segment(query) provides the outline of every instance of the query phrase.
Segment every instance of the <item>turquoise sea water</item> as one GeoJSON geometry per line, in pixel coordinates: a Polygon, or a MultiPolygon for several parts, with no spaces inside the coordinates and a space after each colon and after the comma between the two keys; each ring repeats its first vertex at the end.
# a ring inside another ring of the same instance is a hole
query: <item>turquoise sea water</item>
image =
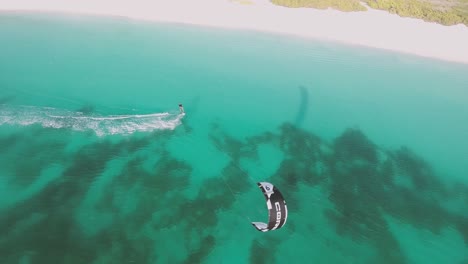
{"type": "Polygon", "coordinates": [[[180,25],[149,23],[123,19],[42,14],[2,13],[0,19],[0,249],[1,263],[381,263],[468,263],[468,90],[468,65],[455,64],[399,54],[286,36],[180,25]],[[288,204],[289,216],[284,228],[267,233],[257,232],[249,222],[267,220],[266,202],[256,184],[268,180],[281,190],[288,204]],[[183,103],[187,114],[179,115],[177,103],[183,103]]]}

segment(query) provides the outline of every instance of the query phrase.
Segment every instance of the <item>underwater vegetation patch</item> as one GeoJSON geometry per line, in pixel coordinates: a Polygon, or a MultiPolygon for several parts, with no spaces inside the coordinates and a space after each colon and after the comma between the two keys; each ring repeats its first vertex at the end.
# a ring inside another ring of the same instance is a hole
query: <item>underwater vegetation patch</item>
{"type": "MultiPolygon", "coordinates": [[[[236,232],[236,226],[227,225],[220,220],[220,212],[235,212],[236,195],[242,195],[258,188],[242,166],[241,160],[258,161],[260,156],[259,146],[266,144],[280,150],[284,155],[276,171],[264,177],[265,181],[270,181],[280,188],[290,208],[296,217],[309,204],[299,194],[300,188],[320,186],[322,196],[331,203],[332,207],[316,213],[325,215],[330,227],[337,236],[349,238],[357,243],[371,245],[376,255],[368,262],[381,263],[409,263],[395,234],[391,232],[386,216],[391,216],[412,227],[438,234],[445,228],[453,228],[462,235],[468,246],[468,221],[463,209],[449,210],[444,202],[448,199],[468,200],[468,187],[460,182],[455,190],[436,175],[429,164],[406,147],[394,150],[384,150],[374,143],[359,129],[347,129],[332,142],[326,142],[319,137],[290,123],[285,123],[276,130],[241,139],[232,136],[219,125],[214,124],[209,136],[212,144],[230,159],[217,174],[207,176],[201,185],[194,190],[191,184],[193,173],[192,165],[172,155],[166,146],[174,132],[164,131],[110,141],[105,139],[80,146],[72,153],[65,153],[66,142],[60,141],[52,146],[55,150],[39,151],[54,142],[52,138],[35,142],[33,138],[27,139],[31,148],[23,151],[33,159],[19,159],[15,165],[6,168],[11,175],[30,174],[29,171],[40,170],[53,161],[65,167],[60,177],[52,181],[36,194],[0,212],[0,253],[3,263],[18,263],[21,259],[34,263],[124,263],[132,261],[136,263],[155,263],[169,261],[176,263],[204,263],[223,243],[219,230],[228,228],[236,232]],[[105,174],[109,163],[125,156],[122,167],[103,188],[89,215],[97,222],[107,221],[91,235],[85,231],[76,216],[79,207],[88,197],[93,185],[105,174]]],[[[268,238],[258,236],[254,227],[245,242],[250,247],[246,255],[251,263],[271,263],[279,259],[277,250],[284,243],[292,243],[280,237],[297,232],[314,237],[315,228],[301,230],[300,226],[315,226],[308,217],[288,219],[284,229],[272,231],[268,238]]],[[[0,145],[9,151],[15,149],[14,140],[25,140],[24,135],[11,134],[0,138],[0,145]]],[[[22,179],[29,185],[38,179],[32,177],[22,179]]],[[[16,155],[14,150],[8,160],[16,155]]]]}

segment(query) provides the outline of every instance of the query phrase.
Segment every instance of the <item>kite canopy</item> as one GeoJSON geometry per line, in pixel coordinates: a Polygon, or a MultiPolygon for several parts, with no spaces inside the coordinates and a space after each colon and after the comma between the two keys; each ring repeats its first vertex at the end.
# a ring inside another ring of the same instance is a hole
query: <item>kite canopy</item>
{"type": "Polygon", "coordinates": [[[281,228],[286,222],[288,213],[286,203],[282,195],[276,187],[272,184],[268,182],[258,182],[257,184],[262,191],[265,197],[268,210],[269,216],[268,224],[261,222],[252,222],[253,226],[260,231],[265,232],[281,228]]]}

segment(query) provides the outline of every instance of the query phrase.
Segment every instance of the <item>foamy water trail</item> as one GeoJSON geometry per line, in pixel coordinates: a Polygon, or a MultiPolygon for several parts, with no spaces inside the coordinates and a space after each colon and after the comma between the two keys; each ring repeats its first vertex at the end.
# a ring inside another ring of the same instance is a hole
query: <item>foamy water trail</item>
{"type": "Polygon", "coordinates": [[[28,126],[38,124],[44,127],[62,129],[60,128],[71,129],[77,131],[83,131],[92,130],[99,136],[119,134],[131,134],[135,132],[150,132],[156,130],[173,130],[180,124],[184,114],[175,114],[167,112],[159,113],[135,115],[111,115],[107,116],[88,114],[84,114],[81,112],[47,107],[25,106],[18,106],[0,105],[0,125],[8,124],[13,125],[28,126]]]}

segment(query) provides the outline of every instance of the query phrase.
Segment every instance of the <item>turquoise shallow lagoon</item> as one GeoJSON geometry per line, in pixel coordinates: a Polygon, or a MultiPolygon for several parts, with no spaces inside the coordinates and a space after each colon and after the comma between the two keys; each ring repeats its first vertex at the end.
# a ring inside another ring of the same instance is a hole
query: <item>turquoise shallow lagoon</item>
{"type": "Polygon", "coordinates": [[[468,263],[468,90],[468,65],[455,64],[406,55],[312,40],[247,31],[226,30],[182,25],[150,23],[124,19],[23,13],[0,13],[0,263],[394,263],[468,263]],[[264,197],[256,184],[260,181],[270,181],[282,191],[288,205],[289,217],[284,228],[266,233],[258,232],[249,222],[268,220],[264,197]],[[184,103],[186,115],[179,115],[178,103],[184,103]]]}

